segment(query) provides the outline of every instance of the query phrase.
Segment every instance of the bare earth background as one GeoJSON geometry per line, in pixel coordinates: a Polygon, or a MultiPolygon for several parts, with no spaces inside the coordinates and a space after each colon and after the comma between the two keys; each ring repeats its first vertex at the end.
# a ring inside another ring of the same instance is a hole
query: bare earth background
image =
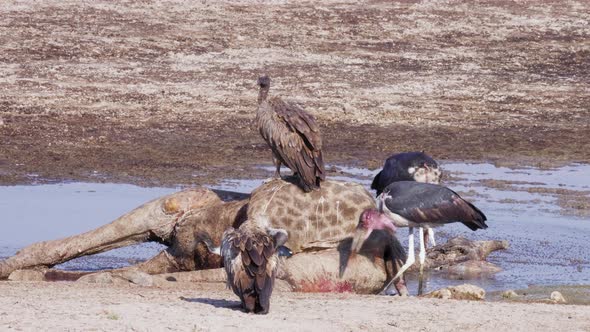
{"type": "MultiPolygon", "coordinates": [[[[41,179],[125,182],[149,185],[210,183],[225,178],[246,178],[257,174],[256,165],[270,163],[270,153],[253,126],[256,103],[256,78],[266,71],[273,79],[272,92],[300,101],[322,126],[327,162],[377,168],[391,152],[423,149],[438,159],[487,160],[499,163],[540,166],[590,161],[590,2],[586,1],[452,1],[264,1],[24,1],[3,0],[0,11],[0,184],[27,183],[41,179]]],[[[0,327],[26,330],[53,329],[98,330],[222,330],[229,329],[348,330],[590,330],[590,314],[587,307],[538,304],[484,303],[346,295],[275,294],[271,314],[260,318],[234,311],[237,298],[225,290],[109,288],[66,284],[2,283],[0,287],[0,327]]]]}
{"type": "Polygon", "coordinates": [[[205,183],[228,177],[248,177],[255,171],[251,166],[270,162],[270,153],[252,124],[256,108],[256,78],[263,72],[270,73],[274,83],[271,91],[301,102],[317,118],[323,130],[326,162],[378,167],[391,152],[423,149],[438,159],[482,160],[543,166],[575,161],[590,162],[590,4],[586,1],[478,1],[398,1],[251,1],[17,1],[5,0],[0,9],[0,183],[26,182],[31,174],[58,179],[98,179],[145,184],[205,183]]]}

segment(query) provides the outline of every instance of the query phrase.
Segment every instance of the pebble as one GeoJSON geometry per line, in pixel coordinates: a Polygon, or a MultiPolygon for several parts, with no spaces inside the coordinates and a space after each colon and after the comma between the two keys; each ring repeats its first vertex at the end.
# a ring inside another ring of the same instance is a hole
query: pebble
{"type": "Polygon", "coordinates": [[[13,281],[43,281],[45,280],[44,273],[43,271],[33,270],[15,270],[9,275],[8,280],[13,281]]]}
{"type": "Polygon", "coordinates": [[[453,286],[440,289],[424,295],[424,297],[436,298],[445,299],[470,300],[481,300],[485,299],[485,290],[477,286],[469,284],[462,284],[464,285],[453,286]]]}
{"type": "Polygon", "coordinates": [[[502,293],[502,297],[508,299],[512,299],[518,297],[518,294],[513,290],[507,290],[502,293]]]}
{"type": "Polygon", "coordinates": [[[556,303],[565,303],[567,302],[561,293],[557,291],[553,291],[550,296],[551,300],[555,302],[556,303]]]}

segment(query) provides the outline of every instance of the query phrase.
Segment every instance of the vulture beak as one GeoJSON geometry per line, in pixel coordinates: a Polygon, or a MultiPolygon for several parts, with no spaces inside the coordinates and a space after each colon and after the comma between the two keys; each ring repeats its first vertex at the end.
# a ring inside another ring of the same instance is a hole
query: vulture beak
{"type": "Polygon", "coordinates": [[[351,251],[355,254],[359,252],[362,247],[364,243],[369,237],[373,230],[374,229],[367,229],[361,225],[358,225],[355,231],[355,232],[351,246],[351,251]]]}
{"type": "Polygon", "coordinates": [[[221,247],[215,247],[211,241],[207,239],[203,239],[202,241],[206,246],[209,252],[209,253],[221,256],[221,247]]]}

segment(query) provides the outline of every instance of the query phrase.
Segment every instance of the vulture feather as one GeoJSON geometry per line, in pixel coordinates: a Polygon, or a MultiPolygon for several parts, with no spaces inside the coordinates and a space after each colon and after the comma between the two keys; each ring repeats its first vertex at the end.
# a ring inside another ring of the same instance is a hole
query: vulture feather
{"type": "Polygon", "coordinates": [[[273,152],[273,161],[276,167],[276,175],[280,177],[280,167],[282,163],[290,168],[299,178],[301,188],[306,192],[320,188],[320,181],[325,180],[325,169],[322,154],[322,141],[319,128],[313,116],[305,111],[302,107],[292,102],[286,101],[278,97],[267,98],[270,87],[270,77],[262,76],[257,80],[260,87],[258,101],[259,105],[256,117],[257,126],[261,135],[273,152]]]}
{"type": "Polygon", "coordinates": [[[286,230],[269,228],[267,217],[258,217],[246,221],[237,229],[231,228],[225,231],[223,235],[221,250],[224,261],[224,265],[227,276],[227,284],[240,299],[245,311],[260,314],[267,314],[270,308],[270,301],[279,261],[276,249],[287,241],[287,234],[286,230]]]}

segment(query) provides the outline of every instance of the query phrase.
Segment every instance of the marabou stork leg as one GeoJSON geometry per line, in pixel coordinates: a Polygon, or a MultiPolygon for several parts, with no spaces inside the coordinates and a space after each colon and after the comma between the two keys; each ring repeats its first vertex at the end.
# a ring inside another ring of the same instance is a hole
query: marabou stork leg
{"type": "Polygon", "coordinates": [[[434,236],[434,229],[429,227],[424,227],[424,241],[427,249],[428,248],[428,244],[429,242],[432,246],[436,246],[436,244],[434,236]]]}
{"type": "Polygon", "coordinates": [[[436,246],[436,243],[434,233],[435,233],[433,228],[427,228],[429,241],[430,242],[432,246],[436,246]]]}
{"type": "Polygon", "coordinates": [[[382,292],[383,292],[389,288],[393,283],[396,279],[400,278],[407,269],[413,265],[415,261],[414,244],[414,240],[413,227],[409,227],[408,246],[408,256],[406,261],[403,266],[399,269],[397,273],[389,282],[383,289],[382,292]]]}
{"type": "Polygon", "coordinates": [[[424,274],[424,265],[426,253],[425,246],[425,236],[424,232],[423,227],[419,227],[420,244],[419,259],[420,265],[419,276],[418,295],[422,295],[423,290],[424,274]]]}

